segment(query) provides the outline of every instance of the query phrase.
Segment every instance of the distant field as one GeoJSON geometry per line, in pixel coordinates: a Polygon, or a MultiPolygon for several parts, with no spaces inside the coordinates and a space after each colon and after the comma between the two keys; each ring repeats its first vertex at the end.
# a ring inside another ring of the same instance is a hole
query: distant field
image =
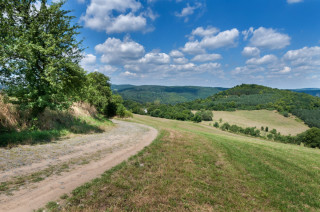
{"type": "MultiPolygon", "coordinates": [[[[218,122],[221,117],[223,123],[227,122],[232,125],[233,124],[243,127],[256,127],[260,130],[261,126],[265,127],[268,126],[269,130],[275,129],[283,135],[295,135],[305,131],[309,128],[304,123],[294,116],[291,115],[289,118],[287,118],[275,111],[261,110],[254,110],[252,111],[242,110],[232,112],[224,111],[213,111],[213,122],[218,122]]],[[[212,122],[202,122],[207,125],[212,122]]]]}
{"type": "Polygon", "coordinates": [[[160,134],[154,142],[140,153],[129,160],[104,173],[101,177],[74,190],[72,195],[66,200],[60,200],[59,204],[49,204],[57,208],[62,206],[64,211],[203,211],[320,211],[320,150],[252,138],[226,132],[200,124],[135,115],[132,121],[149,125],[158,129],[160,134]]]}

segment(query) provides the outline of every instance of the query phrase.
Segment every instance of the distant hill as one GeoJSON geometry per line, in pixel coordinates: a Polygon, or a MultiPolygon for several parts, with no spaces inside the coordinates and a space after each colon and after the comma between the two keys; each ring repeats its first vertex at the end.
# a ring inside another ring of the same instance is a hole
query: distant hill
{"type": "Polygon", "coordinates": [[[320,97],[320,89],[318,88],[304,88],[302,89],[290,89],[291,91],[303,93],[309,94],[315,96],[320,97]]]}
{"type": "Polygon", "coordinates": [[[135,85],[125,84],[119,85],[111,84],[111,89],[114,91],[119,91],[125,89],[132,88],[133,87],[137,87],[135,85]]]}
{"type": "Polygon", "coordinates": [[[156,101],[163,104],[174,104],[186,102],[202,98],[206,98],[219,92],[226,90],[226,88],[216,87],[210,87],[188,86],[168,86],[146,85],[139,86],[129,85],[112,85],[111,87],[114,92],[120,94],[124,100],[132,100],[141,103],[145,103],[150,102],[152,103],[156,101]]]}
{"type": "Polygon", "coordinates": [[[284,113],[289,112],[299,117],[307,124],[311,127],[320,127],[320,98],[303,93],[299,93],[287,90],[274,89],[272,88],[259,85],[254,85],[242,84],[227,90],[220,92],[205,99],[197,100],[190,102],[181,104],[189,109],[197,110],[206,109],[225,111],[241,109],[239,110],[256,110],[262,109],[277,110],[284,113]]]}

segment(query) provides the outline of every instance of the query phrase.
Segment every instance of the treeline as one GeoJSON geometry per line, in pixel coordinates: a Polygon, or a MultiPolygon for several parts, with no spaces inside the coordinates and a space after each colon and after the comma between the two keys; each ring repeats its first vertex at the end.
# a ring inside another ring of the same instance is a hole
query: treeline
{"type": "Polygon", "coordinates": [[[304,132],[299,134],[296,136],[287,135],[283,135],[275,129],[270,130],[269,132],[268,127],[267,128],[261,127],[261,130],[260,130],[255,127],[249,127],[245,128],[235,125],[230,125],[228,122],[221,124],[221,127],[218,122],[216,122],[211,126],[218,128],[219,128],[224,131],[228,131],[233,133],[237,133],[261,138],[280,142],[284,143],[288,143],[300,145],[302,144],[312,148],[320,148],[320,129],[315,127],[312,128],[304,132]],[[265,135],[262,135],[261,131],[265,131],[265,135]]]}
{"type": "Polygon", "coordinates": [[[132,100],[143,104],[148,102],[151,103],[157,102],[163,104],[174,104],[186,102],[194,100],[200,98],[205,98],[212,95],[226,89],[225,88],[215,87],[217,88],[209,87],[187,86],[169,86],[147,85],[138,86],[128,85],[112,85],[112,89],[113,89],[115,93],[120,94],[124,100],[132,100]]]}
{"type": "Polygon", "coordinates": [[[152,103],[142,104],[134,101],[128,100],[127,100],[123,102],[126,108],[127,108],[131,111],[136,114],[145,115],[149,115],[153,117],[157,117],[162,118],[179,120],[184,121],[192,121],[196,122],[207,121],[211,121],[213,116],[211,111],[201,110],[195,113],[195,114],[190,110],[183,106],[179,105],[169,105],[152,103]]]}

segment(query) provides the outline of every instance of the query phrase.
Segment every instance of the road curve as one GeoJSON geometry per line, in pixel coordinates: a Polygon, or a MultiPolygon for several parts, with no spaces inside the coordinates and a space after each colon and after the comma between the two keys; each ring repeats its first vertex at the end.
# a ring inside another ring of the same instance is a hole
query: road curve
{"type": "MultiPolygon", "coordinates": [[[[10,212],[8,211],[26,212],[43,207],[47,202],[56,200],[62,195],[70,192],[79,186],[99,176],[107,170],[126,160],[131,156],[134,155],[152,142],[157,137],[158,131],[151,127],[135,123],[113,120],[116,125],[110,132],[96,135],[89,135],[81,136],[89,142],[83,142],[82,145],[73,146],[77,151],[70,151],[70,155],[58,155],[55,159],[56,161],[63,162],[66,160],[70,160],[70,158],[93,154],[96,151],[100,151],[104,149],[109,149],[110,151],[101,156],[99,160],[94,160],[84,165],[80,165],[67,172],[64,172],[59,175],[53,175],[37,183],[33,183],[30,185],[15,192],[10,196],[3,194],[0,195],[0,211],[10,212]]],[[[29,164],[28,166],[40,166],[41,168],[45,168],[47,163],[41,160],[34,164],[29,164]]],[[[27,167],[18,167],[19,171],[27,170],[27,167]]],[[[10,170],[7,175],[18,172],[10,170]]],[[[63,141],[59,141],[58,145],[63,143],[63,141]]],[[[39,170],[39,167],[38,168],[34,170],[39,170]]],[[[70,142],[73,142],[72,138],[70,142]]]]}

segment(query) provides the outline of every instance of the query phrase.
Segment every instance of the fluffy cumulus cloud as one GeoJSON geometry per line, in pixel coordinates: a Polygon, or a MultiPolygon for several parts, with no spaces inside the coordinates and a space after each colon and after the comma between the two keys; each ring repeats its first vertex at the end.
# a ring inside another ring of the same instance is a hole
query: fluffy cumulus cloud
{"type": "Polygon", "coordinates": [[[177,58],[184,57],[184,54],[178,50],[172,50],[169,55],[174,58],[177,58]]]}
{"type": "Polygon", "coordinates": [[[250,39],[250,46],[261,47],[259,48],[276,49],[280,49],[284,48],[289,45],[290,45],[290,42],[291,38],[286,34],[280,33],[275,30],[271,28],[267,28],[261,27],[253,31],[253,28],[251,28],[247,31],[242,32],[245,36],[245,38],[251,35],[253,36],[250,39]]]}
{"type": "Polygon", "coordinates": [[[102,54],[101,58],[101,62],[111,64],[118,64],[116,65],[128,63],[131,61],[134,61],[141,58],[144,55],[145,51],[144,47],[138,43],[125,38],[124,42],[119,39],[115,38],[109,38],[102,44],[100,44],[95,47],[95,49],[98,53],[102,54]]]}
{"type": "Polygon", "coordinates": [[[85,14],[81,18],[85,26],[93,29],[100,30],[104,30],[108,33],[117,33],[135,31],[144,30],[147,25],[147,17],[151,18],[151,20],[154,16],[152,12],[139,12],[142,8],[141,2],[134,0],[92,0],[88,6],[85,14]],[[152,17],[148,14],[153,15],[152,17]]]}
{"type": "Polygon", "coordinates": [[[189,62],[190,61],[186,58],[184,57],[180,57],[178,58],[173,58],[173,62],[177,64],[185,64],[189,62]]]}
{"type": "Polygon", "coordinates": [[[199,37],[211,36],[218,33],[219,31],[219,29],[211,26],[208,26],[205,30],[203,27],[199,27],[193,30],[191,34],[191,39],[195,37],[193,36],[201,36],[199,37]]]}
{"type": "Polygon", "coordinates": [[[146,54],[143,58],[142,57],[140,61],[141,63],[154,64],[159,65],[163,64],[167,64],[170,63],[170,56],[165,53],[150,53],[146,54]]]}
{"type": "Polygon", "coordinates": [[[205,36],[201,42],[201,46],[207,48],[211,49],[215,49],[227,46],[234,46],[236,45],[236,41],[239,35],[239,31],[238,30],[234,28],[234,29],[224,31],[219,33],[215,36],[205,36]]]}
{"type": "Polygon", "coordinates": [[[196,28],[191,34],[192,39],[194,37],[193,36],[197,35],[201,37],[201,40],[194,40],[188,41],[185,45],[181,50],[189,54],[202,54],[206,52],[206,49],[212,50],[214,49],[231,46],[236,46],[237,42],[236,43],[238,36],[239,38],[239,31],[235,28],[233,29],[220,32],[217,35],[217,29],[215,28],[208,28],[205,30],[202,28],[196,28]]]}
{"type": "Polygon", "coordinates": [[[191,61],[200,62],[204,62],[217,60],[222,59],[222,56],[219,54],[199,54],[201,55],[197,55],[191,59],[193,60],[191,61]]]}
{"type": "Polygon", "coordinates": [[[260,55],[260,50],[256,47],[245,47],[242,52],[242,55],[246,57],[259,57],[260,55]]]}
{"type": "Polygon", "coordinates": [[[187,42],[183,48],[181,48],[182,51],[189,54],[201,54],[205,53],[205,49],[203,48],[198,40],[194,41],[191,41],[187,42]]]}
{"type": "Polygon", "coordinates": [[[266,55],[260,58],[252,58],[246,61],[246,64],[251,65],[262,65],[274,63],[279,59],[274,55],[266,55]]]}
{"type": "Polygon", "coordinates": [[[287,4],[288,2],[290,4],[303,2],[303,0],[287,0],[287,4]]]}
{"type": "Polygon", "coordinates": [[[91,65],[95,63],[96,63],[96,56],[92,54],[85,54],[81,62],[82,64],[87,65],[91,65]]]}
{"type": "Polygon", "coordinates": [[[312,72],[316,71],[320,71],[320,48],[319,46],[316,46],[312,47],[305,47],[300,49],[288,51],[283,57],[283,60],[290,64],[293,67],[298,70],[305,71],[312,71],[312,72]]]}

